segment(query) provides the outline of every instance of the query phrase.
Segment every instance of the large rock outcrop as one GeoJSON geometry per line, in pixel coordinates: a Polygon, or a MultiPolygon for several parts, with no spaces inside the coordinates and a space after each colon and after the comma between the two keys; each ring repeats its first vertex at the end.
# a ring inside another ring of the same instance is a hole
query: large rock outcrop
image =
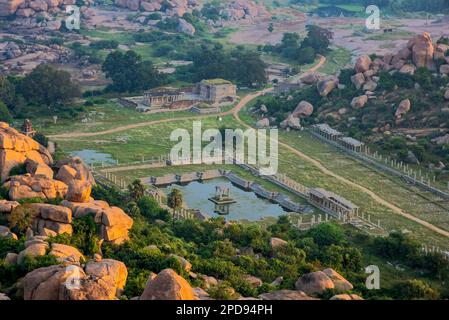
{"type": "Polygon", "coordinates": [[[25,0],[0,0],[0,17],[3,17],[11,15],[15,13],[19,7],[19,6],[25,2],[25,0]]]}
{"type": "Polygon", "coordinates": [[[177,274],[174,270],[170,269],[165,269],[160,272],[156,277],[149,279],[146,285],[145,289],[140,298],[140,300],[195,300],[197,299],[192,288],[188,282],[183,278],[177,274]]]}
{"type": "Polygon", "coordinates": [[[404,99],[406,100],[401,101],[395,113],[395,115],[396,119],[400,119],[404,117],[411,109],[411,101],[408,99],[404,99]]]}
{"type": "Polygon", "coordinates": [[[363,96],[355,97],[351,102],[351,107],[354,109],[360,109],[364,107],[368,101],[368,96],[366,95],[361,95],[363,96]]]}
{"type": "Polygon", "coordinates": [[[46,176],[26,174],[24,175],[10,177],[12,178],[4,185],[9,191],[9,198],[14,201],[32,198],[39,198],[49,200],[60,198],[61,199],[65,198],[68,190],[68,186],[62,182],[53,179],[46,176]]]}
{"type": "Polygon", "coordinates": [[[33,218],[32,223],[32,229],[36,234],[43,235],[56,235],[66,233],[70,235],[73,233],[72,222],[72,211],[66,207],[55,205],[39,203],[28,203],[17,207],[13,210],[13,214],[17,214],[19,216],[24,215],[25,212],[31,214],[33,218]],[[23,213],[19,213],[20,210],[23,213]]]}
{"type": "Polygon", "coordinates": [[[104,201],[97,201],[93,200],[87,203],[80,203],[64,201],[60,204],[72,210],[74,218],[80,218],[90,214],[92,214],[96,223],[100,224],[101,230],[101,237],[106,241],[111,242],[116,244],[120,244],[129,239],[129,235],[128,234],[133,224],[133,219],[126,214],[123,210],[117,207],[110,207],[109,204],[104,201]]]}
{"type": "Polygon", "coordinates": [[[306,274],[299,278],[295,284],[295,289],[303,292],[308,295],[314,295],[323,293],[327,290],[333,290],[339,293],[348,291],[353,289],[353,285],[342,276],[334,270],[330,268],[320,271],[319,271],[306,274]]]}
{"type": "Polygon", "coordinates": [[[372,62],[371,58],[367,55],[363,55],[357,58],[355,65],[355,69],[357,73],[363,73],[369,70],[372,62]]]}
{"type": "Polygon", "coordinates": [[[10,127],[7,123],[0,122],[0,182],[3,182],[7,180],[12,169],[21,165],[25,165],[27,161],[32,161],[39,164],[46,165],[52,164],[53,160],[51,155],[47,149],[31,138],[19,132],[15,129],[10,127]]]}
{"type": "Polygon", "coordinates": [[[329,289],[334,289],[335,287],[332,281],[323,271],[311,272],[313,273],[306,274],[301,277],[296,281],[295,286],[296,290],[302,291],[308,295],[320,294],[329,289]]]}
{"type": "Polygon", "coordinates": [[[325,97],[333,90],[338,87],[339,80],[337,77],[333,76],[331,76],[319,81],[317,84],[317,89],[320,95],[324,97],[325,97]]]}
{"type": "Polygon", "coordinates": [[[55,265],[34,270],[26,275],[22,281],[25,300],[112,300],[117,299],[126,282],[127,276],[127,271],[125,265],[121,262],[114,260],[107,259],[99,262],[89,262],[84,269],[77,265],[55,265]]]}
{"type": "Polygon", "coordinates": [[[412,51],[412,59],[416,67],[426,67],[430,69],[434,69],[434,61],[433,61],[435,49],[432,40],[430,33],[424,32],[423,34],[417,35],[412,38],[407,44],[407,48],[412,51]]]}
{"type": "Polygon", "coordinates": [[[312,115],[314,108],[312,104],[306,101],[300,101],[294,111],[292,113],[293,117],[306,118],[312,115]]]}

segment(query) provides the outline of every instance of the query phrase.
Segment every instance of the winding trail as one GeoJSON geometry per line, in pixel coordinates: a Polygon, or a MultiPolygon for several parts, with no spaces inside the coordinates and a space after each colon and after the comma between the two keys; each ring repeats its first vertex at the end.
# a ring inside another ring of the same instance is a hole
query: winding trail
{"type": "MultiPolygon", "coordinates": [[[[370,196],[373,200],[382,205],[388,208],[394,212],[427,228],[448,238],[449,238],[449,232],[438,227],[430,223],[408,213],[399,207],[389,202],[381,197],[371,190],[350,180],[339,175],[331,171],[327,168],[319,161],[315,159],[310,157],[291,146],[280,141],[279,140],[278,144],[283,147],[287,149],[294,154],[307,161],[311,163],[316,167],[323,173],[332,177],[339,181],[344,183],[361,191],[365,193],[370,196]]],[[[238,111],[232,114],[238,122],[242,125],[248,128],[253,128],[241,120],[238,111]]]]}
{"type": "MultiPolygon", "coordinates": [[[[332,177],[339,181],[359,190],[364,193],[370,196],[375,202],[388,208],[394,212],[431,230],[439,234],[449,238],[449,232],[438,227],[428,222],[409,214],[399,207],[389,202],[381,197],[371,190],[333,172],[327,168],[319,161],[305,154],[291,146],[283,142],[279,141],[279,145],[285,148],[302,159],[311,163],[323,173],[332,177]]],[[[127,130],[163,123],[186,120],[196,120],[212,117],[209,115],[196,116],[173,119],[164,119],[139,123],[121,126],[108,130],[96,132],[74,132],[49,136],[52,139],[62,139],[84,137],[90,137],[115,133],[127,130]]],[[[222,113],[211,115],[214,116],[221,116],[232,115],[238,123],[247,128],[253,128],[240,118],[239,113],[246,105],[254,99],[273,90],[273,88],[267,88],[244,97],[230,110],[222,113]]],[[[316,71],[326,62],[326,58],[320,55],[320,61],[314,66],[307,70],[304,74],[316,71]]],[[[138,165],[134,166],[121,167],[118,171],[129,170],[138,168],[140,169],[152,167],[149,165],[138,165]]]]}
{"type": "MultiPolygon", "coordinates": [[[[268,92],[272,90],[272,88],[268,88],[257,92],[253,94],[250,94],[242,98],[237,105],[228,111],[217,114],[187,117],[176,118],[174,119],[170,118],[151,121],[137,123],[133,124],[125,125],[102,131],[94,132],[73,132],[61,134],[53,135],[49,135],[48,138],[53,139],[65,139],[85,137],[92,137],[102,135],[111,134],[132,129],[153,125],[175,121],[186,120],[196,120],[200,119],[209,118],[212,116],[221,116],[234,115],[238,113],[246,104],[255,98],[268,92]]],[[[320,55],[319,57],[320,59],[318,63],[309,69],[302,74],[306,74],[317,71],[326,61],[326,57],[320,55]]]]}

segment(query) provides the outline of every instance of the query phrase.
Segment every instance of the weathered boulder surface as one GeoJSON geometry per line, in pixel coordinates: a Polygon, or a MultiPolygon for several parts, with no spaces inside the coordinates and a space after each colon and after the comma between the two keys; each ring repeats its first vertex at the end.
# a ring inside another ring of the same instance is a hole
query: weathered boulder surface
{"type": "Polygon", "coordinates": [[[272,237],[271,239],[270,237],[270,246],[272,250],[274,250],[278,249],[287,245],[287,241],[284,240],[276,237],[272,237]]]}
{"type": "Polygon", "coordinates": [[[395,117],[398,119],[400,119],[410,111],[411,107],[411,101],[408,99],[404,99],[406,100],[401,101],[395,113],[395,117]]]}
{"type": "Polygon", "coordinates": [[[197,299],[192,288],[188,282],[183,278],[177,274],[174,270],[170,269],[165,269],[160,272],[157,276],[152,279],[149,279],[146,285],[145,289],[140,298],[140,300],[195,300],[197,299]]]}
{"type": "Polygon", "coordinates": [[[412,38],[408,43],[407,48],[412,51],[412,59],[416,67],[426,67],[429,69],[434,69],[434,63],[433,59],[434,55],[434,47],[430,33],[424,32],[423,34],[417,35],[412,38]]]}
{"type": "Polygon", "coordinates": [[[68,185],[68,190],[66,195],[66,199],[69,201],[78,202],[88,202],[90,199],[90,197],[92,189],[92,184],[88,181],[84,180],[74,179],[68,185]]]}
{"type": "Polygon", "coordinates": [[[299,103],[295,109],[292,113],[293,117],[305,118],[311,116],[313,112],[314,108],[312,104],[304,100],[300,102],[299,103]]]}
{"type": "Polygon", "coordinates": [[[357,58],[355,65],[355,69],[357,73],[363,73],[369,70],[372,62],[371,58],[367,55],[363,55],[357,58]]]}
{"type": "Polygon", "coordinates": [[[353,83],[357,90],[361,89],[365,82],[365,77],[363,73],[357,73],[351,77],[351,82],[353,83]]]}
{"type": "Polygon", "coordinates": [[[338,77],[332,76],[330,77],[329,77],[319,81],[317,84],[317,89],[320,95],[324,97],[326,97],[330,92],[336,88],[337,88],[339,81],[338,77]]]}
{"type": "Polygon", "coordinates": [[[414,75],[415,71],[416,71],[416,67],[410,64],[406,64],[398,71],[401,73],[405,74],[414,75]]]}
{"type": "Polygon", "coordinates": [[[16,12],[16,11],[19,7],[25,0],[0,0],[0,17],[1,15],[3,17],[8,16],[16,12]]]}
{"type": "Polygon", "coordinates": [[[308,73],[301,78],[300,79],[301,82],[308,85],[312,85],[317,83],[323,76],[322,74],[319,74],[315,72],[312,72],[308,73]]]}
{"type": "Polygon", "coordinates": [[[352,102],[351,103],[351,107],[354,109],[360,109],[364,107],[368,101],[368,97],[367,95],[363,95],[358,97],[353,98],[352,102]]]}
{"type": "Polygon", "coordinates": [[[33,161],[39,164],[48,165],[52,164],[53,160],[47,149],[34,140],[27,136],[19,133],[16,129],[9,127],[8,123],[0,122],[0,182],[4,182],[9,178],[9,174],[12,169],[18,166],[23,165],[28,161],[33,161]]]}
{"type": "Polygon", "coordinates": [[[250,284],[255,287],[259,287],[263,285],[263,281],[259,278],[252,275],[244,275],[242,276],[243,280],[244,280],[250,284]]]}
{"type": "Polygon", "coordinates": [[[38,242],[30,244],[31,245],[26,246],[26,248],[20,252],[17,258],[17,262],[18,264],[22,264],[26,256],[27,257],[32,258],[34,257],[43,256],[46,254],[48,247],[48,243],[43,241],[42,242],[38,242]]]}
{"type": "Polygon", "coordinates": [[[83,217],[87,215],[92,214],[96,223],[100,224],[101,230],[101,237],[106,241],[111,242],[116,244],[120,244],[129,239],[129,235],[128,234],[133,224],[133,219],[126,214],[123,210],[117,207],[110,207],[107,202],[93,200],[86,203],[78,203],[65,200],[60,204],[70,209],[71,209],[75,218],[83,217]]]}
{"type": "Polygon", "coordinates": [[[296,281],[295,286],[296,290],[302,291],[308,295],[318,294],[322,293],[328,289],[334,289],[335,287],[333,282],[327,275],[327,274],[321,271],[316,271],[318,272],[314,272],[306,274],[301,277],[296,281]]]}
{"type": "Polygon", "coordinates": [[[177,30],[178,32],[186,34],[192,36],[195,34],[196,30],[194,26],[183,19],[179,19],[177,30]]]}
{"type": "Polygon", "coordinates": [[[280,123],[280,127],[283,129],[287,129],[288,128],[298,130],[300,130],[302,127],[300,123],[300,118],[296,117],[294,117],[291,113],[285,120],[280,123]]]}
{"type": "Polygon", "coordinates": [[[28,203],[17,207],[12,211],[22,211],[30,213],[33,217],[32,224],[32,229],[36,234],[43,235],[48,235],[52,234],[45,230],[46,229],[52,231],[56,234],[61,234],[66,233],[70,235],[73,233],[72,222],[72,211],[66,207],[55,205],[39,203],[28,203]]]}
{"type": "Polygon", "coordinates": [[[10,201],[1,199],[0,202],[0,214],[9,214],[15,207],[19,206],[19,203],[15,201],[10,201]]]}
{"type": "Polygon", "coordinates": [[[289,290],[281,290],[277,291],[274,291],[267,293],[262,294],[258,296],[260,299],[265,300],[318,300],[315,298],[313,298],[301,291],[289,290]]]}
{"type": "Polygon", "coordinates": [[[339,292],[343,292],[348,291],[353,289],[353,285],[342,276],[334,270],[330,268],[323,270],[323,274],[324,273],[331,279],[334,284],[335,289],[339,292]]]}
{"type": "Polygon", "coordinates": [[[308,295],[320,294],[324,292],[329,289],[331,289],[339,293],[349,291],[353,289],[353,285],[342,276],[334,270],[329,268],[322,271],[319,271],[306,274],[299,278],[295,284],[296,290],[302,291],[308,295]]]}
{"type": "Polygon", "coordinates": [[[444,64],[446,65],[441,65],[439,70],[441,74],[449,75],[449,64],[444,64]]]}
{"type": "Polygon", "coordinates": [[[63,199],[66,195],[69,187],[64,183],[60,181],[49,178],[45,176],[39,175],[34,176],[28,173],[23,175],[10,177],[12,179],[3,185],[9,190],[9,198],[14,201],[33,198],[40,198],[50,200],[59,198],[63,199]]]}
{"type": "Polygon", "coordinates": [[[77,248],[67,245],[55,243],[51,243],[51,249],[49,253],[49,255],[56,257],[59,262],[63,262],[69,260],[73,262],[78,263],[83,260],[85,260],[84,256],[77,248]]]}
{"type": "Polygon", "coordinates": [[[64,160],[56,162],[55,166],[58,170],[58,172],[55,179],[62,181],[68,185],[72,181],[76,179],[90,182],[93,185],[95,185],[95,180],[88,166],[83,162],[81,158],[77,157],[71,157],[64,160]]]}
{"type": "Polygon", "coordinates": [[[63,265],[55,265],[34,270],[26,275],[23,280],[24,300],[112,300],[117,299],[126,282],[127,274],[126,267],[120,261],[106,259],[100,262],[89,262],[84,271],[80,266],[74,265],[65,266],[63,265]]]}
{"type": "Polygon", "coordinates": [[[111,283],[119,290],[124,289],[126,282],[128,274],[127,269],[124,263],[116,260],[110,259],[103,259],[97,262],[91,261],[86,265],[85,270],[86,274],[87,274],[111,283]]]}
{"type": "Polygon", "coordinates": [[[346,301],[353,300],[364,300],[363,298],[358,295],[354,294],[338,294],[340,295],[335,295],[329,299],[332,300],[342,300],[346,301]]]}
{"type": "Polygon", "coordinates": [[[17,240],[18,239],[17,235],[12,232],[11,232],[9,228],[5,226],[0,226],[0,238],[8,238],[17,240]]]}

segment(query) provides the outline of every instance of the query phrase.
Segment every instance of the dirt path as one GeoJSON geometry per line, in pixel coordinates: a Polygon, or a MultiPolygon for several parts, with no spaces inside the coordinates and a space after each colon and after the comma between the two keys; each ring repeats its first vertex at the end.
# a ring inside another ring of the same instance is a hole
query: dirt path
{"type": "MultiPolygon", "coordinates": [[[[369,195],[376,202],[390,209],[394,212],[427,228],[439,234],[449,238],[449,232],[439,228],[406,212],[402,209],[384,199],[371,190],[331,171],[327,168],[319,161],[310,157],[291,146],[285,143],[279,141],[279,145],[285,148],[294,154],[311,163],[325,174],[331,176],[337,180],[357,189],[369,195]]],[[[136,128],[174,121],[185,120],[194,120],[211,117],[211,115],[205,115],[203,116],[197,116],[174,119],[165,119],[122,126],[112,129],[99,132],[83,133],[76,132],[58,135],[50,136],[50,138],[65,138],[88,137],[114,133],[136,128]]],[[[239,113],[250,101],[273,90],[273,88],[268,88],[246,96],[240,100],[236,106],[230,110],[219,114],[220,116],[232,115],[238,123],[248,128],[253,128],[240,119],[239,113]]],[[[318,69],[326,61],[325,57],[321,57],[319,63],[306,72],[312,72],[318,69]]],[[[135,169],[139,166],[130,166],[126,169],[135,169]]]]}
{"type": "Polygon", "coordinates": [[[123,131],[164,123],[176,121],[193,120],[197,120],[207,118],[220,116],[233,115],[235,111],[239,112],[238,111],[245,106],[248,102],[257,97],[263,94],[272,90],[272,88],[268,88],[257,92],[253,94],[250,94],[242,98],[231,110],[217,114],[186,117],[176,118],[170,118],[138,123],[121,126],[111,129],[102,131],[94,132],[73,132],[47,136],[51,139],[65,139],[87,137],[92,137],[102,135],[111,134],[123,131]]]}
{"type": "MultiPolygon", "coordinates": [[[[283,142],[279,141],[279,145],[287,149],[294,154],[307,161],[311,163],[315,166],[322,172],[327,175],[331,176],[337,180],[357,189],[367,194],[374,200],[378,203],[390,209],[394,212],[427,228],[444,236],[449,238],[449,232],[442,229],[428,222],[418,218],[404,211],[404,210],[382,198],[371,190],[350,180],[339,175],[333,172],[328,169],[319,161],[315,159],[310,157],[291,146],[283,142]]],[[[242,120],[241,120],[238,113],[245,106],[243,105],[238,109],[234,109],[233,115],[238,122],[242,125],[248,128],[253,128],[242,120]]]]}

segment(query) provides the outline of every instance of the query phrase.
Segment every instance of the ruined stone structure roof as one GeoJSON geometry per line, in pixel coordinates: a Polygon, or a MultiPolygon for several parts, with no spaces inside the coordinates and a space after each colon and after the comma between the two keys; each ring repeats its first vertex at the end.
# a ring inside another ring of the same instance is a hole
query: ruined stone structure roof
{"type": "Polygon", "coordinates": [[[227,84],[232,85],[232,83],[230,81],[218,78],[214,79],[205,79],[200,82],[203,83],[211,85],[220,85],[227,84]]]}
{"type": "Polygon", "coordinates": [[[364,143],[360,141],[350,137],[344,137],[339,140],[343,141],[345,143],[354,147],[360,147],[364,145],[364,143]]]}
{"type": "Polygon", "coordinates": [[[334,136],[343,136],[343,133],[340,132],[330,127],[328,124],[324,123],[325,124],[317,124],[313,126],[317,128],[321,131],[327,134],[334,136]]]}
{"type": "Polygon", "coordinates": [[[315,196],[320,198],[324,198],[334,202],[341,205],[351,210],[356,209],[359,207],[357,206],[348,200],[330,191],[320,188],[312,188],[308,191],[315,196]]]}

